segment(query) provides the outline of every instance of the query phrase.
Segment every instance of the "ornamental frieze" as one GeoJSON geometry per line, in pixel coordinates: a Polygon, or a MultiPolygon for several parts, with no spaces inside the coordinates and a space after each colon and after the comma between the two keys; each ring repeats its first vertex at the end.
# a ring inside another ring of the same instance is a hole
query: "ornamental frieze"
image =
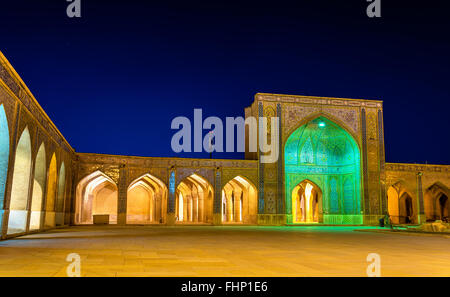
{"type": "Polygon", "coordinates": [[[257,160],[215,160],[189,159],[173,158],[135,157],[123,156],[107,155],[95,154],[77,153],[80,163],[113,164],[124,164],[131,167],[167,167],[165,168],[175,167],[214,168],[222,167],[225,168],[257,168],[257,160]]]}
{"type": "Polygon", "coordinates": [[[386,163],[386,170],[389,171],[414,171],[419,172],[419,171],[440,172],[450,172],[450,166],[448,165],[434,165],[416,164],[412,164],[390,163],[386,163]]]}
{"type": "Polygon", "coordinates": [[[382,102],[380,101],[359,99],[344,99],[338,98],[316,97],[306,96],[292,95],[266,94],[258,93],[255,98],[260,101],[274,102],[289,103],[296,103],[318,105],[346,106],[357,107],[365,107],[382,108],[382,102]]]}

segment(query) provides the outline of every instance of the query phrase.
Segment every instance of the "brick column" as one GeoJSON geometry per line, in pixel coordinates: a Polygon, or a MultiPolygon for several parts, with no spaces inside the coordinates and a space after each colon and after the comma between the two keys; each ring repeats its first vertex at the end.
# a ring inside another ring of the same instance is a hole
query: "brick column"
{"type": "Polygon", "coordinates": [[[126,225],[127,205],[127,188],[128,170],[125,164],[121,164],[119,170],[118,195],[118,209],[117,224],[120,225],[126,225]]]}
{"type": "Polygon", "coordinates": [[[167,204],[167,225],[174,225],[175,223],[176,218],[175,213],[175,195],[176,175],[176,169],[172,167],[169,171],[169,192],[167,204]]]}
{"type": "Polygon", "coordinates": [[[367,148],[367,133],[366,112],[364,108],[361,111],[361,116],[362,138],[362,146],[363,164],[362,169],[363,167],[363,181],[362,185],[363,189],[363,204],[361,208],[363,210],[364,218],[365,218],[364,223],[367,224],[371,222],[366,219],[370,217],[369,191],[368,163],[367,148]]]}
{"type": "Polygon", "coordinates": [[[418,172],[417,175],[417,181],[418,201],[418,223],[421,224],[426,222],[426,219],[424,207],[424,201],[423,192],[422,177],[423,173],[422,172],[418,172]]]}
{"type": "Polygon", "coordinates": [[[215,173],[214,195],[213,210],[213,224],[216,225],[221,225],[222,223],[222,199],[221,178],[221,172],[220,168],[216,168],[215,173]]]}

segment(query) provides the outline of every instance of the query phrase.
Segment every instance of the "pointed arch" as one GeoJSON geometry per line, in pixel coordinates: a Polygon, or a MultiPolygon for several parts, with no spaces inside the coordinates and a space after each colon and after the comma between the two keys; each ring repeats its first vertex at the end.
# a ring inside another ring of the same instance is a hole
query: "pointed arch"
{"type": "Polygon", "coordinates": [[[43,211],[43,201],[45,189],[46,179],[46,172],[47,174],[46,165],[46,154],[45,145],[43,142],[40,147],[36,156],[35,163],[35,167],[34,176],[32,197],[30,209],[31,211],[29,226],[29,230],[40,230],[42,221],[44,212],[43,211]]]}
{"type": "Polygon", "coordinates": [[[449,213],[450,215],[450,189],[440,182],[434,182],[430,187],[426,188],[424,195],[424,204],[425,210],[426,220],[432,222],[437,220],[441,220],[447,222],[450,220],[449,213]]]}
{"type": "Polygon", "coordinates": [[[296,185],[292,191],[292,209],[293,223],[323,223],[323,205],[322,200],[323,194],[321,188],[314,182],[306,178],[296,185]]]}
{"type": "Polygon", "coordinates": [[[292,201],[293,189],[303,180],[307,179],[317,181],[318,188],[323,189],[323,204],[325,209],[322,222],[329,224],[363,224],[363,219],[361,213],[361,153],[359,144],[354,134],[337,121],[323,114],[318,114],[305,119],[289,136],[284,144],[286,209],[288,213],[288,223],[292,223],[292,201]]]}
{"type": "Polygon", "coordinates": [[[55,227],[55,204],[57,192],[57,164],[56,155],[57,154],[53,153],[50,163],[47,176],[46,200],[45,213],[45,217],[44,226],[47,228],[51,228],[55,227]]]}
{"type": "Polygon", "coordinates": [[[248,179],[239,175],[228,181],[222,189],[222,223],[232,223],[255,224],[257,223],[257,190],[253,183],[248,179]]]}
{"type": "Polygon", "coordinates": [[[12,186],[9,211],[8,229],[7,234],[16,234],[26,232],[27,214],[28,216],[27,207],[29,193],[31,166],[31,150],[32,152],[30,134],[27,126],[22,133],[16,148],[12,186]]]}
{"type": "Polygon", "coordinates": [[[0,230],[2,230],[3,216],[6,186],[8,169],[9,158],[10,146],[10,141],[8,123],[5,110],[3,104],[0,104],[0,230]]]}
{"type": "Polygon", "coordinates": [[[64,160],[61,164],[59,172],[58,185],[56,200],[56,207],[55,222],[57,226],[65,225],[64,224],[64,207],[65,195],[66,173],[64,160]]]}
{"type": "Polygon", "coordinates": [[[212,185],[207,180],[207,179],[197,174],[192,174],[181,181],[178,186],[175,193],[176,203],[176,219],[177,223],[212,223],[212,210],[214,193],[212,185]]]}
{"type": "Polygon", "coordinates": [[[410,224],[417,223],[417,221],[414,217],[417,215],[414,212],[413,202],[413,198],[407,193],[405,192],[400,196],[399,201],[399,215],[400,223],[403,224],[410,224]]]}
{"type": "MultiPolygon", "coordinates": [[[[358,140],[358,135],[351,129],[350,129],[346,123],[332,115],[324,112],[317,112],[305,117],[294,126],[290,128],[288,134],[287,132],[288,138],[284,140],[284,146],[288,145],[288,139],[292,137],[299,131],[303,132],[303,131],[307,124],[316,121],[321,118],[326,119],[331,122],[338,126],[342,129],[350,136],[355,140],[357,146],[360,151],[362,151],[361,144],[358,140]]],[[[286,150],[286,147],[283,148],[286,150]]]]}
{"type": "Polygon", "coordinates": [[[109,224],[113,224],[117,223],[118,199],[118,189],[116,183],[108,176],[104,173],[98,170],[83,178],[78,184],[76,190],[75,222],[75,224],[94,224],[94,216],[99,215],[109,215],[109,224]]]}
{"type": "Polygon", "coordinates": [[[413,224],[418,222],[417,214],[418,212],[416,205],[417,205],[417,200],[416,196],[408,189],[405,182],[401,181],[397,181],[388,187],[387,193],[388,203],[388,212],[392,223],[397,224],[413,224]]]}
{"type": "Polygon", "coordinates": [[[127,191],[127,224],[152,224],[165,223],[166,219],[167,208],[168,188],[161,180],[150,174],[146,174],[131,182],[127,191]]]}

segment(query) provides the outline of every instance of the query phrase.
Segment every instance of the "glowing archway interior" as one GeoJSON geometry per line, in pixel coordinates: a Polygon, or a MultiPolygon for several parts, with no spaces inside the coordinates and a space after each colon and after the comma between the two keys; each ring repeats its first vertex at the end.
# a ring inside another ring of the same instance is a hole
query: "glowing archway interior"
{"type": "Polygon", "coordinates": [[[389,187],[387,191],[388,205],[388,212],[390,216],[392,223],[397,224],[408,224],[417,223],[418,220],[417,215],[416,199],[412,198],[414,196],[402,183],[398,182],[393,185],[389,187]]]}
{"type": "Polygon", "coordinates": [[[294,188],[292,192],[292,207],[293,223],[319,223],[323,221],[322,204],[322,193],[319,187],[313,183],[309,181],[303,181],[294,188]]]}
{"type": "Polygon", "coordinates": [[[0,105],[0,230],[2,230],[3,214],[5,195],[7,174],[8,170],[9,154],[9,133],[8,124],[5,111],[3,105],[0,105]]]}
{"type": "Polygon", "coordinates": [[[440,183],[436,183],[431,186],[425,191],[424,200],[424,204],[425,210],[426,220],[432,222],[438,220],[449,221],[450,217],[450,190],[444,185],[440,183]]]}
{"type": "Polygon", "coordinates": [[[184,179],[178,186],[175,194],[176,200],[176,210],[177,222],[182,223],[212,223],[212,217],[213,188],[206,179],[196,174],[194,174],[184,179]]]}
{"type": "Polygon", "coordinates": [[[82,179],[77,186],[75,221],[76,224],[93,224],[93,215],[109,215],[109,223],[112,224],[117,223],[118,190],[114,181],[103,173],[99,171],[97,171],[82,179]]]}
{"type": "MultiPolygon", "coordinates": [[[[323,223],[330,224],[363,224],[361,212],[360,152],[357,144],[353,137],[343,128],[325,117],[321,116],[300,127],[290,135],[285,145],[285,165],[286,207],[288,214],[292,214],[293,196],[294,189],[305,180],[309,180],[319,188],[322,194],[322,209],[318,210],[323,214],[323,223]]],[[[289,222],[294,222],[291,215],[289,222]]]]}
{"type": "Polygon", "coordinates": [[[47,170],[46,169],[46,152],[44,143],[42,143],[38,151],[35,162],[35,170],[34,177],[32,198],[31,205],[31,213],[29,227],[30,230],[38,230],[41,228],[41,224],[44,213],[42,203],[43,201],[47,170]]]}
{"type": "Polygon", "coordinates": [[[127,197],[127,223],[134,224],[165,223],[167,206],[167,200],[168,190],[165,184],[157,178],[149,174],[147,174],[132,182],[128,188],[127,197]]]}
{"type": "Polygon", "coordinates": [[[224,187],[222,191],[222,223],[233,223],[256,224],[257,220],[257,192],[255,186],[242,177],[238,176],[228,182],[224,187]]]}
{"type": "Polygon", "coordinates": [[[46,228],[51,228],[55,227],[55,203],[57,192],[57,165],[56,156],[54,152],[51,159],[48,174],[47,188],[46,195],[45,220],[44,224],[46,228]]]}
{"type": "Polygon", "coordinates": [[[28,128],[25,128],[19,140],[16,150],[12,185],[10,206],[10,210],[7,234],[15,234],[25,232],[27,220],[27,211],[28,193],[30,181],[31,165],[31,142],[28,128]]]}
{"type": "Polygon", "coordinates": [[[60,226],[64,224],[64,211],[65,189],[65,183],[66,179],[65,172],[65,166],[64,162],[62,162],[59,173],[58,186],[57,192],[56,207],[56,214],[55,221],[57,226],[60,226]]]}

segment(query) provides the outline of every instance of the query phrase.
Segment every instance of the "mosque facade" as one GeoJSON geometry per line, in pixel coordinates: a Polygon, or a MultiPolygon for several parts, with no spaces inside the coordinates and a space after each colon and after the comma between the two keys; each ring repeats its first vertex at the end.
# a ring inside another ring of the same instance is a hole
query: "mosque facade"
{"type": "MultiPolygon", "coordinates": [[[[56,127],[3,54],[0,51],[0,227],[2,239],[69,225],[115,224],[120,225],[311,225],[377,225],[379,219],[388,214],[394,224],[421,224],[429,221],[448,220],[450,208],[450,165],[385,163],[383,101],[256,93],[254,103],[245,110],[245,117],[279,117],[278,141],[280,156],[275,163],[262,163],[263,152],[246,152],[244,160],[172,158],[123,156],[76,152],[56,127]]],[[[270,128],[267,132],[268,140],[274,132],[270,128]]]]}

